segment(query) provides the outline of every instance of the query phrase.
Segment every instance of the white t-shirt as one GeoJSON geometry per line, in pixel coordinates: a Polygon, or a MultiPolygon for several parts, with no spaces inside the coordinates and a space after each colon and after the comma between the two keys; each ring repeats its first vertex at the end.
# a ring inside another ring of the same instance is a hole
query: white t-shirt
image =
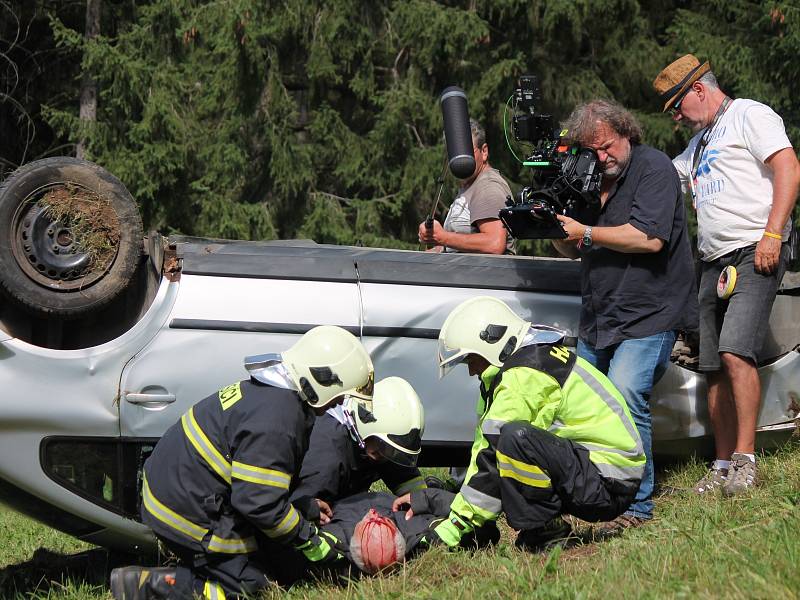
{"type": "MultiPolygon", "coordinates": [[[[698,225],[698,250],[701,260],[711,261],[739,248],[758,242],[762,237],[772,205],[773,183],[773,170],[765,164],[765,160],[781,149],[791,147],[781,117],[766,105],[747,99],[736,99],[731,103],[714,128],[699,162],[696,178],[692,178],[691,170],[695,150],[702,137],[702,131],[692,138],[686,150],[673,160],[686,192],[692,190],[698,225]]],[[[788,239],[791,225],[788,221],[782,233],[784,241],[788,239]]]]}

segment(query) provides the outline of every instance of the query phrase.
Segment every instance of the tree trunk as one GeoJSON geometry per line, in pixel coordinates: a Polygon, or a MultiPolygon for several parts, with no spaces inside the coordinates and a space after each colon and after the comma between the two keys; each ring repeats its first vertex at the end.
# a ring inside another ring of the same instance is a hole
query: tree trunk
{"type": "MultiPolygon", "coordinates": [[[[85,158],[87,139],[87,131],[90,124],[96,122],[97,112],[97,83],[88,69],[83,71],[81,87],[79,117],[81,124],[80,137],[76,149],[77,158],[85,158]]],[[[88,42],[99,35],[100,31],[101,0],[87,0],[86,6],[85,41],[88,42]]]]}

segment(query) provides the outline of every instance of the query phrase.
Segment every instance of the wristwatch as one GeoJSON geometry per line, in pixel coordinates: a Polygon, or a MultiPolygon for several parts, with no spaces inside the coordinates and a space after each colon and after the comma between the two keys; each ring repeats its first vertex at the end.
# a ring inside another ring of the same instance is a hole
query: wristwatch
{"type": "Polygon", "coordinates": [[[581,242],[582,246],[587,247],[587,248],[592,246],[592,226],[587,226],[584,231],[583,236],[581,242]]]}

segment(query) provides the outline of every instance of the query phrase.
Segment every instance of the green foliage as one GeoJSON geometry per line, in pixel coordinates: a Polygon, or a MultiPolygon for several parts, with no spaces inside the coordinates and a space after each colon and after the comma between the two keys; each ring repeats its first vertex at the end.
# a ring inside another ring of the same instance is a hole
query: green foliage
{"type": "Polygon", "coordinates": [[[686,52],[692,52],[703,60],[709,60],[723,90],[736,97],[751,98],[768,104],[782,116],[790,138],[796,148],[800,143],[800,107],[796,101],[797,82],[800,77],[800,64],[795,58],[800,52],[800,7],[794,2],[752,2],[748,0],[714,0],[705,2],[693,2],[685,9],[677,10],[673,21],[667,29],[666,48],[673,59],[686,52]]]}
{"type": "MultiPolygon", "coordinates": [[[[543,89],[539,109],[562,121],[576,104],[598,96],[614,98],[632,109],[644,125],[645,141],[673,155],[681,150],[690,135],[663,115],[650,83],[661,67],[687,51],[711,60],[722,86],[733,94],[762,100],[782,114],[792,141],[800,144],[800,106],[794,98],[800,71],[800,10],[794,2],[737,0],[654,0],[389,0],[363,1],[149,0],[141,2],[102,2],[101,36],[87,42],[83,35],[83,3],[3,1],[0,23],[0,52],[13,67],[0,72],[0,122],[7,134],[0,156],[0,173],[32,158],[71,149],[78,139],[88,139],[88,156],[119,176],[139,202],[147,227],[190,234],[251,239],[304,236],[321,242],[374,244],[416,248],[416,231],[435,198],[444,150],[438,94],[448,85],[461,85],[468,93],[471,115],[485,124],[493,162],[518,190],[532,179],[506,145],[506,102],[520,74],[536,73],[543,89]],[[98,118],[93,124],[78,119],[79,86],[84,72],[93,76],[99,87],[98,118]],[[35,82],[23,89],[20,80],[35,82]]],[[[536,254],[553,253],[548,242],[528,242],[521,246],[536,254]]],[[[457,185],[448,177],[442,195],[446,205],[455,196],[457,185]]],[[[524,145],[511,143],[518,158],[526,155],[524,145]]]]}

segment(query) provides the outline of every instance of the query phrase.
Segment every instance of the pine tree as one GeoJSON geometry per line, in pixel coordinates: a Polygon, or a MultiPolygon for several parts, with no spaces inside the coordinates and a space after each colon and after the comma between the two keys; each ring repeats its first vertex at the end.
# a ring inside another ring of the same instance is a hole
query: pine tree
{"type": "MultiPolygon", "coordinates": [[[[531,172],[519,164],[530,148],[509,142],[507,103],[520,74],[538,75],[542,97],[537,109],[552,115],[556,126],[580,102],[596,97],[614,98],[635,112],[644,125],[645,142],[676,155],[688,137],[663,114],[650,84],[660,68],[687,51],[711,59],[724,87],[733,93],[766,101],[782,115],[793,140],[799,142],[800,110],[793,100],[799,68],[794,58],[800,48],[799,10],[789,2],[634,0],[326,0],[152,0],[134,3],[104,2],[100,36],[85,36],[85,5],[44,0],[7,2],[26,22],[38,25],[24,41],[30,56],[43,51],[60,59],[58,70],[46,68],[47,80],[37,79],[17,45],[12,57],[34,83],[24,93],[10,84],[11,71],[0,72],[0,84],[14,103],[0,96],[0,121],[3,125],[27,122],[16,106],[22,106],[37,135],[26,143],[22,126],[6,138],[1,155],[11,166],[52,151],[60,143],[69,153],[84,138],[87,156],[119,176],[139,201],[146,224],[163,232],[246,239],[305,237],[321,242],[416,248],[417,228],[434,200],[444,155],[439,94],[448,85],[460,85],[468,94],[470,113],[487,128],[491,163],[507,177],[515,190],[531,181],[531,172]],[[99,90],[96,123],[81,123],[78,115],[80,82],[90,72],[99,90]]],[[[6,19],[0,29],[6,54],[14,29],[6,19]]],[[[552,253],[549,242],[524,244],[529,253],[552,253]]],[[[442,197],[448,203],[456,195],[457,183],[448,177],[442,197]]]]}

